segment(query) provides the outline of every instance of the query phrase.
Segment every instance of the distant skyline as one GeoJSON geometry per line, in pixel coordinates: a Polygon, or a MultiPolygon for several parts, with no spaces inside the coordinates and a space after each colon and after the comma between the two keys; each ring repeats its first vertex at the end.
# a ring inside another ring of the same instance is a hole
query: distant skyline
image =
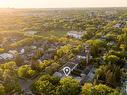
{"type": "Polygon", "coordinates": [[[84,7],[127,7],[127,0],[0,0],[0,8],[75,8],[79,7],[77,8],[84,7]]]}

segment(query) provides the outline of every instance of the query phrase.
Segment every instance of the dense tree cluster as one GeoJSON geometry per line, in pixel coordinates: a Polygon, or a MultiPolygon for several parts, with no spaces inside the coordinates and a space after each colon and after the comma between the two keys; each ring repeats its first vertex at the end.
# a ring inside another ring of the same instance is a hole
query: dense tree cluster
{"type": "Polygon", "coordinates": [[[121,70],[119,66],[115,65],[102,65],[104,66],[100,66],[96,71],[96,79],[98,83],[103,83],[108,85],[112,87],[116,87],[116,84],[117,86],[120,82],[120,80],[121,76],[120,78],[121,74],[121,70]]]}
{"type": "Polygon", "coordinates": [[[1,95],[5,95],[10,93],[10,94],[14,92],[20,92],[20,89],[17,79],[16,64],[15,62],[7,62],[9,63],[1,64],[0,67],[0,84],[1,82],[0,87],[0,91],[1,95]]]}
{"type": "Polygon", "coordinates": [[[83,88],[82,86],[82,91],[81,95],[120,95],[120,94],[117,90],[113,89],[112,88],[102,84],[96,85],[94,85],[90,83],[85,83],[87,84],[84,84],[83,88]]]}
{"type": "Polygon", "coordinates": [[[19,80],[25,81],[32,81],[32,85],[30,85],[30,90],[37,95],[118,95],[122,94],[119,91],[122,84],[123,80],[126,80],[127,70],[126,71],[127,49],[127,18],[126,8],[122,8],[118,9],[116,8],[106,9],[108,8],[100,9],[72,9],[64,10],[66,9],[57,10],[59,9],[51,10],[40,10],[42,9],[36,10],[34,9],[30,10],[26,10],[22,9],[18,10],[9,9],[5,9],[5,14],[1,9],[0,14],[0,32],[0,39],[1,37],[0,44],[0,95],[10,95],[16,92],[20,93],[24,91],[19,82],[19,80]],[[77,69],[80,69],[71,77],[62,77],[61,79],[53,76],[55,72],[61,70],[62,67],[68,63],[68,62],[72,62],[78,64],[77,69]],[[91,71],[93,66],[95,69],[95,76],[91,82],[92,83],[86,83],[82,85],[79,81],[75,79],[77,72],[79,76],[82,77],[79,72],[86,74],[85,79],[88,77],[87,72],[88,67],[91,67],[88,73],[91,71]],[[78,36],[78,32],[82,33],[81,39],[77,39],[69,37],[65,35],[69,31],[76,31],[78,36]],[[6,53],[13,55],[13,58],[5,61],[2,54],[8,54],[6,53]],[[23,35],[28,31],[37,31],[37,35],[27,36],[29,35],[23,35]],[[90,60],[87,65],[86,64],[86,60],[90,60]],[[18,53],[11,53],[15,51],[18,53]]]}
{"type": "Polygon", "coordinates": [[[65,79],[61,80],[60,79],[56,77],[52,77],[48,75],[42,75],[44,76],[40,77],[38,81],[37,81],[33,84],[31,89],[33,89],[31,90],[35,92],[35,93],[47,95],[52,95],[50,94],[55,95],[71,95],[69,94],[73,95],[76,95],[80,93],[80,86],[78,81],[73,79],[74,78],[67,77],[69,78],[63,78],[65,79]]]}
{"type": "Polygon", "coordinates": [[[24,65],[22,66],[18,69],[18,73],[19,77],[28,78],[30,78],[36,74],[36,71],[31,69],[32,68],[28,65],[24,65]]]}

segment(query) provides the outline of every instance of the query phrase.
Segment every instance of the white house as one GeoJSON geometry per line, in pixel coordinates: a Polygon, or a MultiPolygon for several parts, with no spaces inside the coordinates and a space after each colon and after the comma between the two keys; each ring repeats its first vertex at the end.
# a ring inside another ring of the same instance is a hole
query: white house
{"type": "Polygon", "coordinates": [[[80,59],[86,59],[86,56],[77,55],[77,58],[80,59]]]}
{"type": "Polygon", "coordinates": [[[67,34],[67,36],[72,37],[77,39],[81,39],[83,35],[83,32],[79,31],[81,32],[75,31],[69,31],[67,34]]]}
{"type": "Polygon", "coordinates": [[[27,31],[23,34],[27,36],[32,36],[38,33],[36,32],[38,31],[27,31]]]}
{"type": "MultiPolygon", "coordinates": [[[[86,55],[82,56],[83,55],[77,55],[77,58],[80,59],[84,59],[85,60],[87,58],[86,55]]],[[[90,56],[90,59],[92,59],[92,56],[90,56]]]]}
{"type": "Polygon", "coordinates": [[[24,54],[25,53],[25,49],[21,49],[20,52],[20,54],[24,54]]]}
{"type": "Polygon", "coordinates": [[[117,24],[116,24],[112,27],[116,28],[120,28],[121,26],[121,24],[119,23],[117,24]]]}
{"type": "Polygon", "coordinates": [[[2,53],[4,54],[0,54],[0,59],[9,60],[13,59],[15,57],[11,54],[7,53],[2,53]]]}

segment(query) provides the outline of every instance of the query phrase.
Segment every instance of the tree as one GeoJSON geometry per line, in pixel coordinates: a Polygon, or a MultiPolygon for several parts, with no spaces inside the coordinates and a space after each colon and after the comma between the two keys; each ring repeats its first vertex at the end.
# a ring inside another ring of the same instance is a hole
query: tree
{"type": "Polygon", "coordinates": [[[18,66],[20,66],[24,63],[24,59],[18,54],[17,53],[15,60],[15,61],[17,65],[18,66]]]}
{"type": "Polygon", "coordinates": [[[93,86],[91,83],[85,83],[83,87],[82,88],[81,95],[92,95],[91,92],[91,90],[93,86]]]}
{"type": "Polygon", "coordinates": [[[5,93],[9,93],[13,91],[18,92],[20,92],[20,88],[17,81],[18,79],[17,78],[16,63],[14,62],[7,62],[9,63],[1,64],[0,65],[0,73],[3,75],[0,76],[0,80],[3,81],[3,85],[4,87],[5,93]]]}
{"type": "Polygon", "coordinates": [[[105,80],[105,75],[104,75],[107,70],[108,66],[106,65],[107,66],[103,65],[101,66],[96,70],[95,77],[97,80],[105,80]]]}
{"type": "Polygon", "coordinates": [[[0,67],[2,75],[1,81],[2,80],[4,80],[6,82],[15,81],[16,79],[17,74],[16,71],[16,63],[14,62],[7,62],[9,63],[1,64],[0,67]]]}
{"type": "Polygon", "coordinates": [[[59,95],[78,95],[80,92],[80,86],[78,81],[70,77],[66,77],[68,78],[65,78],[60,81],[60,85],[57,87],[56,94],[59,95]]]}
{"type": "Polygon", "coordinates": [[[97,29],[96,30],[95,26],[91,26],[93,25],[87,27],[89,28],[86,28],[86,31],[84,35],[84,38],[89,39],[93,37],[94,36],[97,29]]]}
{"type": "Polygon", "coordinates": [[[88,32],[88,31],[84,33],[82,39],[86,39],[87,40],[91,38],[92,38],[93,34],[90,33],[92,32],[88,32]]]}
{"type": "Polygon", "coordinates": [[[57,55],[59,58],[63,56],[63,55],[67,55],[67,54],[71,53],[72,47],[70,45],[66,45],[61,47],[59,47],[61,48],[57,50],[57,55]]]}
{"type": "Polygon", "coordinates": [[[123,35],[124,43],[125,44],[127,45],[127,28],[123,28],[123,33],[124,31],[123,35]]]}
{"type": "Polygon", "coordinates": [[[54,86],[48,81],[44,81],[38,80],[40,81],[35,82],[32,88],[32,91],[35,93],[46,95],[51,95],[54,89],[54,86]]]}
{"type": "Polygon", "coordinates": [[[113,34],[110,33],[106,35],[106,40],[109,41],[115,41],[116,40],[116,36],[113,34]]]}
{"type": "Polygon", "coordinates": [[[39,67],[41,71],[44,70],[45,70],[45,68],[51,65],[54,61],[52,60],[45,60],[39,64],[39,67]]]}
{"type": "Polygon", "coordinates": [[[103,41],[96,39],[94,40],[87,40],[86,43],[90,46],[90,50],[92,55],[95,56],[98,54],[99,54],[100,51],[105,45],[103,41]]]}
{"type": "Polygon", "coordinates": [[[48,81],[54,85],[57,86],[58,84],[60,79],[57,77],[51,76],[47,74],[48,75],[42,75],[39,79],[39,80],[44,81],[48,81]]]}
{"type": "Polygon", "coordinates": [[[36,74],[36,71],[31,69],[29,65],[25,65],[21,66],[18,70],[18,76],[21,77],[26,78],[30,78],[36,74]]]}
{"type": "Polygon", "coordinates": [[[99,95],[97,94],[101,95],[105,95],[109,94],[113,95],[111,94],[115,95],[119,95],[120,94],[117,90],[113,89],[112,88],[102,84],[98,84],[100,85],[95,85],[95,95],[99,95]]]}
{"type": "Polygon", "coordinates": [[[43,51],[38,49],[39,50],[36,50],[34,55],[33,58],[34,59],[38,59],[43,55],[43,51]]]}
{"type": "Polygon", "coordinates": [[[118,45],[121,45],[119,44],[124,43],[124,34],[120,34],[122,35],[117,35],[117,41],[118,45]]]}
{"type": "Polygon", "coordinates": [[[96,71],[95,76],[96,81],[97,79],[97,83],[103,83],[114,87],[120,83],[121,71],[120,67],[114,64],[112,65],[103,65],[99,67],[96,71]]]}
{"type": "Polygon", "coordinates": [[[127,46],[125,44],[121,44],[119,48],[124,52],[126,51],[127,46]]]}
{"type": "Polygon", "coordinates": [[[61,66],[57,63],[52,63],[51,65],[45,68],[45,72],[48,74],[52,74],[61,66]]]}
{"type": "Polygon", "coordinates": [[[5,89],[3,85],[1,83],[0,85],[0,95],[5,95],[5,89]]]}
{"type": "Polygon", "coordinates": [[[106,63],[115,64],[122,67],[125,63],[125,59],[124,58],[126,57],[126,53],[123,51],[121,51],[109,50],[109,52],[105,54],[104,54],[103,58],[105,62],[106,63]]]}
{"type": "Polygon", "coordinates": [[[34,93],[38,94],[49,95],[56,95],[55,92],[55,88],[58,84],[60,79],[59,78],[48,75],[43,75],[38,79],[40,80],[38,80],[34,83],[33,84],[31,89],[34,93]]]}
{"type": "Polygon", "coordinates": [[[84,84],[84,86],[82,88],[82,90],[81,95],[120,95],[120,93],[116,90],[103,84],[95,85],[94,85],[90,83],[88,83],[84,84]]]}
{"type": "Polygon", "coordinates": [[[0,53],[3,53],[5,50],[2,48],[0,48],[0,53]]]}
{"type": "Polygon", "coordinates": [[[120,58],[115,55],[106,55],[104,56],[103,57],[104,61],[108,63],[110,62],[111,63],[116,63],[119,59],[120,58]]]}
{"type": "Polygon", "coordinates": [[[16,48],[21,47],[27,45],[31,45],[34,39],[32,38],[25,38],[21,40],[16,42],[17,43],[12,43],[10,46],[10,48],[16,48]]]}
{"type": "Polygon", "coordinates": [[[126,53],[122,51],[108,50],[110,51],[106,54],[110,55],[114,55],[120,58],[121,59],[125,57],[126,55],[126,53]]]}

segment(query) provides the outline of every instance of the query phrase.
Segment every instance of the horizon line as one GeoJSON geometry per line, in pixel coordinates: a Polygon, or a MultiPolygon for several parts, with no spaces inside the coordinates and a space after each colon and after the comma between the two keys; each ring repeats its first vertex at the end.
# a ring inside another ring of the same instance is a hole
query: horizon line
{"type": "Polygon", "coordinates": [[[21,7],[23,8],[15,7],[0,7],[0,9],[74,9],[78,8],[78,9],[82,8],[86,9],[84,8],[127,8],[127,6],[118,6],[114,7],[112,6],[108,7],[110,6],[105,7],[107,6],[103,7],[99,6],[95,7],[96,6],[92,7],[48,7],[50,8],[46,7],[39,7],[41,8],[37,7],[39,8],[33,7],[21,7]]]}

